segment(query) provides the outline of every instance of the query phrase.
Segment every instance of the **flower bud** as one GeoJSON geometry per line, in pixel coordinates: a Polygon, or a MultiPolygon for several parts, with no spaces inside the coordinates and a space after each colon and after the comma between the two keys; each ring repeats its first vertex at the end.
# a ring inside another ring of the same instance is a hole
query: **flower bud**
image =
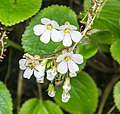
{"type": "Polygon", "coordinates": [[[63,88],[65,91],[69,91],[71,89],[70,82],[70,78],[66,78],[65,82],[64,83],[63,88]]]}
{"type": "Polygon", "coordinates": [[[69,92],[63,91],[62,98],[62,102],[67,103],[69,101],[70,97],[70,96],[69,92]]]}
{"type": "Polygon", "coordinates": [[[54,84],[49,84],[48,90],[48,94],[50,97],[54,97],[56,93],[55,90],[54,86],[52,85],[54,84]]]}
{"type": "Polygon", "coordinates": [[[47,70],[47,79],[50,81],[54,80],[54,79],[57,74],[58,73],[54,70],[52,69],[48,69],[50,70],[47,70]]]}

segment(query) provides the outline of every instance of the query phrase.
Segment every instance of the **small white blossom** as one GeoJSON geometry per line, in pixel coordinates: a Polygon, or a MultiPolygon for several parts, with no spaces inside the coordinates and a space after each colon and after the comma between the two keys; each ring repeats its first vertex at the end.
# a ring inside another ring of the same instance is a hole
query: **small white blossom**
{"type": "Polygon", "coordinates": [[[71,89],[70,82],[70,78],[66,78],[65,82],[64,83],[63,88],[66,92],[70,90],[71,89]]]}
{"type": "Polygon", "coordinates": [[[54,97],[56,93],[54,88],[53,84],[49,84],[48,90],[48,94],[50,97],[54,97]]]}
{"type": "Polygon", "coordinates": [[[62,74],[65,74],[68,70],[72,73],[74,73],[80,70],[79,69],[79,68],[77,64],[82,64],[83,62],[83,56],[80,54],[74,54],[71,52],[69,52],[58,56],[57,60],[55,61],[59,63],[57,67],[57,71],[62,74]]]}
{"type": "Polygon", "coordinates": [[[70,71],[69,76],[72,77],[76,77],[77,75],[77,73],[75,72],[71,73],[70,71]]]}
{"type": "Polygon", "coordinates": [[[62,102],[67,103],[69,101],[70,97],[70,96],[69,92],[65,92],[65,90],[62,95],[62,102]]]}
{"type": "Polygon", "coordinates": [[[54,42],[59,42],[63,39],[61,39],[62,37],[61,33],[56,29],[60,27],[59,26],[57,22],[56,21],[45,18],[43,18],[42,17],[41,22],[43,25],[39,24],[35,25],[33,29],[34,30],[34,34],[38,36],[40,36],[40,40],[44,43],[46,44],[49,43],[50,39],[51,36],[51,40],[54,42]]]}
{"type": "Polygon", "coordinates": [[[48,69],[50,70],[47,70],[47,79],[50,81],[54,80],[54,79],[57,74],[58,73],[54,70],[52,69],[48,69]]]}
{"type": "Polygon", "coordinates": [[[19,66],[21,70],[25,70],[24,74],[23,75],[24,78],[30,79],[30,78],[34,72],[34,76],[37,78],[41,78],[40,77],[44,76],[45,66],[43,66],[38,62],[40,61],[33,59],[35,58],[28,54],[23,55],[26,57],[27,55],[27,58],[25,59],[20,59],[19,62],[19,66]]]}
{"type": "Polygon", "coordinates": [[[63,45],[69,47],[72,45],[72,41],[77,42],[79,42],[81,40],[82,36],[80,32],[78,30],[77,32],[77,27],[76,27],[73,25],[66,24],[68,25],[63,25],[59,27],[59,31],[60,29],[62,34],[63,45]]]}

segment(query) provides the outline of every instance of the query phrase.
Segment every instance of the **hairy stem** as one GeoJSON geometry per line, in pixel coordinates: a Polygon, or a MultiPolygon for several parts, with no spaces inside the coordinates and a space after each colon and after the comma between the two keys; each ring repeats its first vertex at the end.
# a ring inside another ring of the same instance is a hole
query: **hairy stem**
{"type": "Polygon", "coordinates": [[[106,87],[105,89],[102,97],[101,100],[97,114],[103,114],[102,111],[103,113],[103,109],[107,100],[108,97],[111,92],[114,85],[120,78],[120,75],[117,75],[113,76],[113,77],[106,87]]]}

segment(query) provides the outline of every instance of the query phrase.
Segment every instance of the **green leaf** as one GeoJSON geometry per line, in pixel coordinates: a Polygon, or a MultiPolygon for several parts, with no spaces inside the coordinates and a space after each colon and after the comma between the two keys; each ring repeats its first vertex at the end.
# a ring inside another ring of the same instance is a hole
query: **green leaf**
{"type": "Polygon", "coordinates": [[[52,102],[50,101],[40,101],[39,99],[33,98],[27,101],[23,104],[21,109],[20,110],[19,114],[63,114],[60,108],[58,107],[60,106],[58,106],[52,102]]]}
{"type": "Polygon", "coordinates": [[[112,44],[114,40],[114,38],[113,34],[109,31],[99,31],[95,33],[94,33],[91,35],[89,37],[92,42],[96,42],[102,44],[112,44]]]}
{"type": "Polygon", "coordinates": [[[12,101],[11,96],[5,85],[1,82],[0,83],[0,114],[12,114],[12,101]]]}
{"type": "Polygon", "coordinates": [[[37,13],[40,8],[42,0],[4,0],[0,0],[0,21],[3,25],[8,26],[14,25],[25,20],[29,18],[35,14],[37,13]],[[14,2],[16,1],[16,3],[14,2]]]}
{"type": "Polygon", "coordinates": [[[92,27],[95,28],[102,30],[109,30],[113,35],[114,33],[115,38],[119,38],[120,36],[119,32],[120,30],[120,0],[114,0],[114,2],[111,0],[107,0],[107,2],[106,2],[104,7],[103,8],[100,14],[95,21],[92,27]]]}
{"type": "Polygon", "coordinates": [[[111,52],[112,57],[119,63],[120,63],[120,52],[119,54],[120,50],[120,39],[117,39],[111,46],[110,50],[111,52]]]}
{"type": "Polygon", "coordinates": [[[79,48],[79,53],[83,55],[84,59],[88,59],[95,55],[97,53],[98,49],[97,45],[95,44],[89,44],[85,45],[80,45],[79,48]]]}
{"type": "Polygon", "coordinates": [[[114,90],[113,95],[114,93],[113,97],[114,95],[114,99],[115,105],[116,105],[118,110],[120,111],[120,81],[118,81],[114,88],[114,90]]]}
{"type": "Polygon", "coordinates": [[[61,100],[61,95],[63,90],[61,89],[57,89],[57,90],[56,94],[57,93],[55,97],[55,101],[66,111],[70,113],[77,114],[93,114],[95,111],[97,106],[98,100],[98,94],[96,86],[94,82],[90,76],[86,73],[84,72],[80,72],[76,78],[72,78],[71,81],[71,88],[70,93],[71,97],[69,101],[67,102],[69,103],[63,103],[61,100]]]}
{"type": "Polygon", "coordinates": [[[78,27],[77,19],[76,15],[72,10],[65,6],[62,6],[54,5],[52,6],[51,6],[42,10],[42,11],[38,13],[39,14],[35,16],[30,23],[25,32],[23,35],[22,40],[22,44],[25,51],[26,52],[30,53],[31,54],[51,54],[51,53],[59,48],[62,48],[63,47],[62,43],[55,43],[51,41],[47,44],[42,43],[39,38],[39,36],[34,35],[33,31],[33,27],[37,24],[39,24],[41,19],[47,17],[45,18],[49,18],[49,19],[57,21],[60,25],[64,24],[67,21],[71,23],[69,24],[72,24],[78,27]]]}

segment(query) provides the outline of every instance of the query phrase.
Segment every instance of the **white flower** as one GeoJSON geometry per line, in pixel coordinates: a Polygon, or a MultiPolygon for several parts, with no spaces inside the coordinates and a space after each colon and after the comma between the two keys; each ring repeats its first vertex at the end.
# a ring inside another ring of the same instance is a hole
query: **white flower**
{"type": "Polygon", "coordinates": [[[80,54],[74,54],[71,52],[69,52],[58,56],[57,60],[55,61],[59,63],[57,67],[57,71],[62,74],[65,74],[68,70],[68,68],[71,73],[75,73],[75,72],[79,71],[79,68],[77,64],[82,64],[83,62],[83,56],[80,54]]]}
{"type": "Polygon", "coordinates": [[[38,60],[34,60],[32,56],[30,56],[31,58],[28,57],[27,59],[23,59],[19,60],[19,66],[21,70],[25,70],[24,74],[23,75],[24,78],[30,79],[31,76],[34,72],[34,76],[37,78],[41,78],[40,77],[44,76],[45,66],[42,66],[39,62],[38,60]]]}
{"type": "Polygon", "coordinates": [[[50,40],[50,36],[52,40],[54,42],[60,42],[62,40],[62,36],[60,32],[55,29],[59,28],[59,26],[57,22],[53,20],[50,20],[46,18],[42,18],[41,21],[41,23],[44,25],[39,24],[35,25],[33,29],[34,30],[34,34],[38,36],[40,36],[40,40],[44,43],[47,44],[50,40]]]}
{"type": "Polygon", "coordinates": [[[63,88],[66,92],[70,90],[71,89],[70,82],[70,78],[66,78],[65,82],[64,83],[63,88]]]}
{"type": "Polygon", "coordinates": [[[65,92],[65,90],[62,95],[62,102],[67,103],[69,101],[70,97],[70,96],[69,92],[65,92]]]}
{"type": "Polygon", "coordinates": [[[82,36],[80,32],[78,30],[77,32],[77,27],[73,26],[75,25],[70,25],[66,24],[68,25],[63,25],[59,27],[59,31],[60,29],[62,34],[63,45],[69,47],[72,45],[72,41],[77,42],[79,42],[81,40],[82,36]]]}
{"type": "Polygon", "coordinates": [[[48,69],[50,70],[47,70],[47,79],[50,81],[54,80],[54,79],[57,74],[58,73],[54,70],[52,69],[48,69]]]}
{"type": "Polygon", "coordinates": [[[72,77],[76,77],[77,75],[77,73],[75,72],[71,73],[70,71],[69,76],[72,77]]]}
{"type": "Polygon", "coordinates": [[[53,84],[49,84],[48,90],[48,94],[50,97],[54,97],[56,93],[54,88],[53,84]]]}

